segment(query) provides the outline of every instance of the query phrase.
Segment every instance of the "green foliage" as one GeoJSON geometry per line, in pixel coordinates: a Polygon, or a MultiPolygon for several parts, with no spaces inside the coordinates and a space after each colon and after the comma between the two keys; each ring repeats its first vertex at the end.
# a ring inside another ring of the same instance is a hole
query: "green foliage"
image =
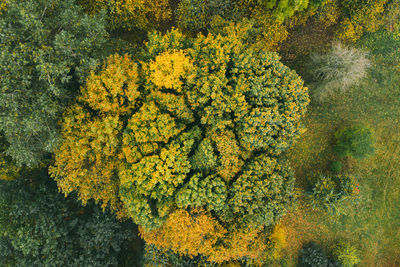
{"type": "Polygon", "coordinates": [[[188,183],[183,186],[183,188],[178,191],[176,195],[176,203],[178,208],[186,208],[189,206],[195,207],[199,207],[206,206],[209,211],[213,210],[218,211],[224,208],[227,195],[227,186],[221,178],[217,176],[213,175],[208,176],[204,179],[200,181],[201,175],[197,174],[192,177],[188,183]]]}
{"type": "Polygon", "coordinates": [[[103,10],[107,11],[108,25],[111,29],[118,29],[123,28],[128,30],[141,29],[149,30],[154,29],[167,22],[171,17],[172,13],[169,1],[165,0],[77,0],[89,13],[97,13],[103,10]]]}
{"type": "Polygon", "coordinates": [[[144,262],[145,266],[154,267],[163,266],[161,267],[173,266],[180,267],[193,266],[197,266],[208,267],[219,266],[215,263],[207,262],[205,258],[201,256],[193,257],[186,256],[177,254],[169,250],[166,251],[158,249],[155,245],[146,245],[144,253],[144,262]]]}
{"type": "Polygon", "coordinates": [[[282,21],[287,18],[293,16],[296,11],[302,11],[308,7],[309,1],[307,0],[295,0],[291,1],[283,0],[242,0],[246,4],[258,8],[264,9],[266,11],[270,11],[278,20],[282,21]]]}
{"type": "Polygon", "coordinates": [[[267,226],[278,220],[281,216],[285,214],[286,210],[294,200],[294,177],[289,167],[283,162],[279,162],[275,159],[262,155],[255,158],[244,168],[243,172],[233,184],[228,198],[228,202],[233,212],[239,216],[232,217],[240,224],[246,227],[258,227],[262,225],[267,226]]]}
{"type": "Polygon", "coordinates": [[[331,163],[329,167],[330,171],[334,173],[335,174],[340,173],[343,168],[343,164],[339,161],[335,161],[331,162],[331,163]]]}
{"type": "Polygon", "coordinates": [[[6,152],[20,165],[36,166],[46,155],[57,147],[58,137],[58,129],[57,122],[62,112],[71,98],[79,88],[79,83],[84,81],[90,70],[97,65],[99,57],[106,41],[105,23],[102,15],[90,16],[84,14],[83,10],[72,0],[23,0],[10,2],[0,18],[0,71],[1,75],[0,84],[0,128],[9,144],[6,152]]]}
{"type": "Polygon", "coordinates": [[[328,267],[329,261],[328,257],[326,255],[322,249],[319,245],[313,242],[309,242],[311,243],[306,244],[300,252],[299,265],[301,267],[328,267]]]}
{"type": "Polygon", "coordinates": [[[359,190],[358,185],[356,181],[354,176],[350,175],[338,175],[331,177],[329,176],[319,175],[316,180],[309,195],[311,199],[311,203],[314,208],[321,208],[327,212],[332,215],[339,215],[345,212],[345,201],[352,198],[357,195],[359,190]]]}
{"type": "Polygon", "coordinates": [[[351,267],[357,265],[360,261],[359,255],[359,251],[351,244],[348,242],[340,242],[334,247],[333,252],[334,257],[335,257],[340,264],[344,267],[351,267]]]}
{"type": "Polygon", "coordinates": [[[374,147],[374,141],[373,136],[371,130],[367,126],[363,125],[357,125],[359,126],[348,127],[338,130],[335,134],[336,143],[334,148],[337,155],[341,157],[346,157],[350,156],[358,159],[362,159],[367,157],[373,154],[375,150],[374,147]]]}
{"type": "Polygon", "coordinates": [[[5,266],[115,266],[123,259],[121,254],[127,247],[129,241],[135,239],[135,229],[133,223],[119,223],[110,212],[103,213],[97,206],[90,204],[84,208],[72,198],[65,199],[58,191],[54,183],[49,179],[44,171],[29,172],[21,179],[14,181],[0,181],[0,265],[5,266]]]}
{"type": "Polygon", "coordinates": [[[234,15],[231,13],[240,12],[237,8],[239,1],[237,0],[212,0],[208,1],[198,0],[182,0],[179,4],[177,11],[176,10],[178,26],[182,29],[188,30],[193,32],[197,32],[204,29],[208,28],[210,21],[217,16],[227,19],[231,18],[234,15]]]}
{"type": "Polygon", "coordinates": [[[324,54],[319,54],[315,53],[311,55],[310,72],[313,77],[314,86],[313,95],[316,99],[321,101],[330,96],[337,91],[346,92],[351,86],[356,85],[367,75],[367,71],[371,64],[365,52],[359,49],[353,48],[337,43],[332,46],[330,51],[324,54]]]}

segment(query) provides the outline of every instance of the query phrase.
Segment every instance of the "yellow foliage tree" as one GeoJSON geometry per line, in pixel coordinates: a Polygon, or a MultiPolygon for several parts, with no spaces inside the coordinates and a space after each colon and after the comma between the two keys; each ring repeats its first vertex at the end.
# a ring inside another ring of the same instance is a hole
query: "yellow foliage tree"
{"type": "Polygon", "coordinates": [[[121,159],[119,135],[123,125],[120,117],[130,110],[135,107],[135,100],[139,95],[138,87],[136,83],[138,75],[136,66],[128,56],[121,56],[115,55],[110,57],[99,74],[91,73],[79,99],[85,105],[75,104],[65,112],[62,123],[62,129],[61,133],[64,141],[56,153],[55,162],[55,167],[50,167],[50,173],[56,180],[60,189],[67,195],[76,189],[83,204],[92,198],[101,203],[104,209],[108,204],[116,211],[121,212],[121,205],[118,197],[119,187],[119,181],[116,172],[121,159]],[[99,115],[94,116],[95,112],[99,115]]]}
{"type": "Polygon", "coordinates": [[[337,32],[337,37],[342,40],[347,41],[354,41],[360,38],[363,32],[375,32],[380,26],[383,22],[381,15],[388,0],[342,0],[340,4],[342,11],[341,13],[343,17],[339,25],[337,32]]]}
{"type": "Polygon", "coordinates": [[[183,84],[182,80],[193,67],[190,58],[186,56],[185,51],[179,50],[177,51],[167,51],[157,56],[154,61],[150,62],[149,66],[150,76],[150,81],[154,83],[158,87],[163,87],[169,89],[173,89],[180,93],[183,84]]]}
{"type": "Polygon", "coordinates": [[[215,250],[215,247],[218,240],[223,237],[226,231],[219,223],[206,212],[200,209],[189,211],[179,209],[170,214],[170,215],[164,224],[159,229],[147,232],[142,228],[140,228],[140,233],[147,243],[168,249],[180,254],[187,254],[193,256],[201,254],[206,255],[215,250]]]}
{"type": "Polygon", "coordinates": [[[249,49],[238,31],[232,35],[200,35],[194,39],[184,37],[174,29],[164,35],[156,33],[150,35],[139,64],[135,64],[128,56],[111,55],[99,71],[91,73],[77,103],[65,113],[62,123],[63,142],[56,153],[55,162],[49,173],[57,180],[60,190],[67,194],[75,190],[85,204],[91,197],[105,206],[109,205],[121,215],[130,218],[141,227],[142,235],[148,243],[183,254],[194,256],[200,254],[215,262],[223,262],[245,257],[261,262],[268,248],[266,231],[283,215],[293,198],[294,177],[287,164],[275,158],[288,148],[300,134],[300,119],[309,101],[306,88],[299,76],[280,62],[278,55],[262,50],[249,49]]]}
{"type": "Polygon", "coordinates": [[[177,210],[169,216],[163,226],[155,230],[150,231],[140,228],[140,234],[146,243],[154,245],[165,250],[171,250],[181,255],[187,255],[190,257],[196,256],[200,254],[206,257],[208,261],[220,263],[240,258],[246,257],[253,260],[254,263],[261,263],[265,258],[265,253],[268,246],[262,228],[250,230],[243,230],[234,228],[229,230],[226,229],[208,213],[201,209],[195,209],[190,211],[182,210],[177,210]]]}

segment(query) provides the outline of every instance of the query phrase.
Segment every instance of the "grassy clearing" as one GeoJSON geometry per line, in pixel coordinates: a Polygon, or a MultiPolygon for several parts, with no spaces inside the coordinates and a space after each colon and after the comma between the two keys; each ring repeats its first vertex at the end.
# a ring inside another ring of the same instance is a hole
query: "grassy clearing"
{"type": "Polygon", "coordinates": [[[348,239],[358,246],[362,253],[363,260],[359,266],[400,266],[400,210],[398,206],[400,200],[400,42],[383,31],[365,36],[358,44],[367,48],[371,51],[371,56],[374,63],[368,77],[364,82],[345,94],[339,94],[322,104],[312,104],[305,121],[307,130],[288,155],[296,172],[299,186],[304,189],[308,177],[314,172],[325,172],[329,164],[334,158],[332,149],[334,132],[339,128],[348,125],[362,123],[369,125],[373,130],[376,141],[376,153],[371,157],[365,160],[346,160],[344,170],[355,174],[359,178],[361,193],[358,201],[349,204],[348,213],[336,220],[323,213],[311,210],[306,203],[299,205],[299,209],[286,217],[283,222],[288,227],[290,247],[286,250],[287,265],[292,266],[296,263],[298,249],[309,240],[316,240],[328,249],[332,245],[338,240],[342,238],[348,239]]]}

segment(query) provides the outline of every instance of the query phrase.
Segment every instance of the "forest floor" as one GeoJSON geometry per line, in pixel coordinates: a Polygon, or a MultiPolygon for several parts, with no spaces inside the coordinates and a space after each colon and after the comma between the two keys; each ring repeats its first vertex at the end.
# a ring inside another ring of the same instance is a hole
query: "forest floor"
{"type": "Polygon", "coordinates": [[[336,130],[347,125],[366,124],[372,129],[375,139],[375,154],[369,158],[362,160],[345,159],[343,171],[356,175],[360,185],[360,193],[357,200],[349,204],[346,214],[336,219],[322,212],[314,211],[301,200],[296,209],[285,217],[282,222],[288,229],[288,247],[284,252],[282,266],[294,266],[299,250],[304,243],[312,240],[319,243],[328,250],[337,240],[344,239],[349,240],[360,249],[362,261],[359,266],[400,266],[400,210],[398,205],[400,201],[400,63],[400,41],[384,31],[365,35],[356,45],[367,50],[373,63],[368,76],[363,82],[345,93],[338,93],[322,103],[312,101],[304,122],[306,131],[290,151],[288,157],[294,167],[299,188],[305,191],[308,178],[318,172],[326,173],[330,162],[336,159],[333,152],[333,138],[336,130]]]}

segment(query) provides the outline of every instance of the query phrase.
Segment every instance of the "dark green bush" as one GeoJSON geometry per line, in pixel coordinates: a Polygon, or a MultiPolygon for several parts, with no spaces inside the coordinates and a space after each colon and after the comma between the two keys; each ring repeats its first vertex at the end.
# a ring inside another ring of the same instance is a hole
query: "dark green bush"
{"type": "Polygon", "coordinates": [[[343,167],[343,164],[339,161],[333,161],[330,165],[329,167],[331,172],[336,173],[334,174],[340,173],[343,167]]]}
{"type": "Polygon", "coordinates": [[[311,243],[306,244],[300,252],[299,265],[299,267],[328,267],[329,261],[328,257],[326,255],[322,249],[319,245],[313,242],[309,242],[311,243]]]}
{"type": "Polygon", "coordinates": [[[363,125],[357,125],[359,126],[346,127],[340,130],[335,133],[336,144],[334,148],[337,155],[341,157],[345,157],[350,156],[359,159],[365,158],[370,155],[374,154],[374,143],[373,136],[371,130],[367,127],[363,125]]]}

